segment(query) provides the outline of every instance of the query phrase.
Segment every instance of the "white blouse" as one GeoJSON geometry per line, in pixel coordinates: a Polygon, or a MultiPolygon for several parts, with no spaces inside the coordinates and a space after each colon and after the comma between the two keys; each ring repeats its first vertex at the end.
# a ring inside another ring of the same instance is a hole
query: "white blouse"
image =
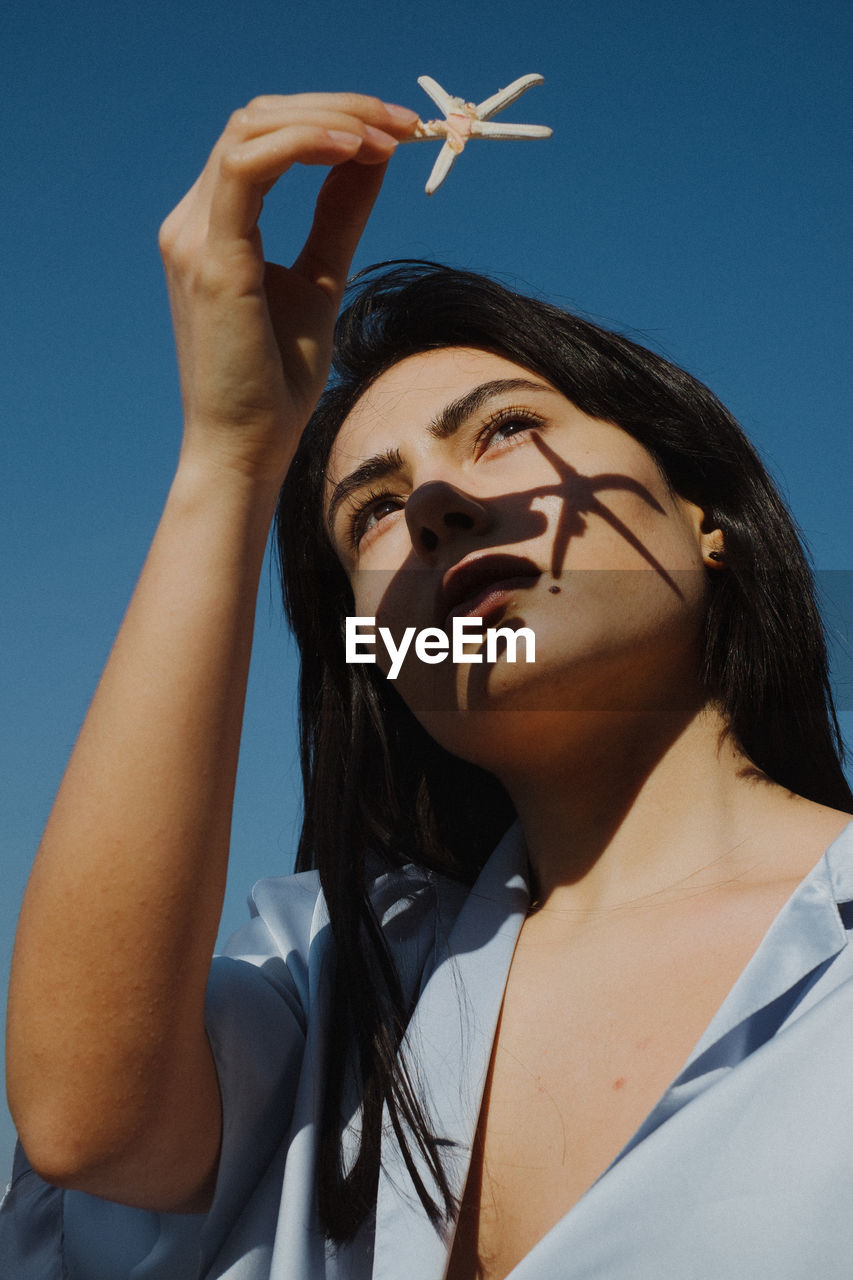
{"type": "MultiPolygon", "coordinates": [[[[718,1280],[727,1276],[752,1280],[849,1280],[853,1273],[853,976],[853,824],[849,825],[789,899],[673,1083],[603,1175],[515,1268],[510,1280],[718,1280]]],[[[314,1191],[324,1062],[328,1042],[330,934],[325,905],[315,873],[259,882],[251,898],[252,918],[211,966],[207,1023],[223,1091],[223,1152],[214,1202],[206,1218],[152,1214],[46,1186],[18,1152],[12,1183],[0,1209],[0,1275],[27,1280],[398,1280],[443,1280],[453,1233],[436,1231],[423,1210],[390,1129],[384,1132],[377,1210],[351,1245],[328,1247],[317,1222],[314,1191]]],[[[413,867],[377,877],[372,894],[407,990],[419,993],[406,1040],[424,1086],[434,1131],[454,1140],[449,1180],[461,1199],[508,969],[528,903],[523,840],[518,825],[505,836],[471,890],[413,867]]]]}

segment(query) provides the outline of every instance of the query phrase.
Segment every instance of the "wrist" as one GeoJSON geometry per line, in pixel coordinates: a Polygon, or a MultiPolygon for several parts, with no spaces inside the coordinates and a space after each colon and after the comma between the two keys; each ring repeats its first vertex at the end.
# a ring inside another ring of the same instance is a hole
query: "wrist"
{"type": "Polygon", "coordinates": [[[232,422],[195,414],[185,414],[179,466],[188,465],[202,474],[233,474],[258,489],[271,488],[277,492],[281,486],[301,434],[302,423],[293,424],[279,414],[261,413],[253,419],[232,422]]]}
{"type": "Polygon", "coordinates": [[[176,471],[170,489],[168,506],[190,516],[201,515],[226,522],[233,531],[241,530],[265,541],[274,516],[280,490],[287,469],[286,465],[249,465],[225,453],[209,449],[202,451],[182,446],[176,471]]]}

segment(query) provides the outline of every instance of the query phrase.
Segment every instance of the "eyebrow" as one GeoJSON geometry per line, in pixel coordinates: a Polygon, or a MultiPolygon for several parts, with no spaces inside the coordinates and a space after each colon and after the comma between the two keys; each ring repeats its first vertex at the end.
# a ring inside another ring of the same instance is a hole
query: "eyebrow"
{"type": "MultiPolygon", "coordinates": [[[[453,436],[461,426],[491,400],[503,394],[518,391],[552,391],[547,384],[522,378],[492,380],[478,385],[457,399],[444,406],[426,429],[429,435],[438,440],[446,440],[453,436]]],[[[372,456],[362,463],[335,485],[330,499],[327,520],[328,526],[331,531],[338,508],[345,499],[362,487],[382,480],[404,469],[404,461],[399,450],[395,448],[372,456]]]]}
{"type": "Polygon", "coordinates": [[[546,391],[551,390],[546,384],[523,378],[493,380],[480,384],[458,399],[447,404],[427,428],[429,434],[440,441],[452,436],[463,424],[489,401],[502,394],[522,390],[546,391]]]}

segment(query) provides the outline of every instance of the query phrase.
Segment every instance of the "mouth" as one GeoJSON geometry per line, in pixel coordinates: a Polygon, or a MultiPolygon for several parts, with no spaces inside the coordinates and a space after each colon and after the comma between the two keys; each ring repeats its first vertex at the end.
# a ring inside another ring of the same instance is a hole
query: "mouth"
{"type": "Polygon", "coordinates": [[[444,574],[438,594],[435,613],[441,627],[457,616],[486,616],[505,602],[507,595],[520,589],[530,589],[540,576],[540,569],[526,557],[503,554],[486,554],[470,557],[453,566],[444,574]]]}

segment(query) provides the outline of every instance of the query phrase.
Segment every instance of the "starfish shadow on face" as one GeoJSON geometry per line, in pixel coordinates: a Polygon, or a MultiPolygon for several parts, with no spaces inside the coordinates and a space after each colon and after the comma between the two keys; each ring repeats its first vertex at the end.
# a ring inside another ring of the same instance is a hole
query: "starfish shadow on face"
{"type": "Polygon", "coordinates": [[[646,487],[631,477],[614,473],[604,473],[594,476],[584,476],[545,443],[540,436],[535,435],[532,441],[557,472],[560,483],[552,489],[538,491],[537,496],[554,493],[564,497],[563,506],[559,517],[552,550],[551,573],[557,579],[562,572],[571,537],[582,536],[586,526],[585,516],[596,515],[610,525],[662,578],[679,597],[683,599],[683,593],[672,576],[654,555],[621,519],[595,496],[597,490],[607,489],[627,491],[637,495],[658,513],[665,514],[663,507],[646,487]]]}
{"type": "MultiPolygon", "coordinates": [[[[671,574],[637,535],[606,505],[596,496],[597,491],[607,489],[633,493],[658,514],[665,516],[665,510],[651,491],[634,477],[619,473],[604,473],[588,476],[581,473],[551,448],[537,433],[531,440],[557,473],[557,484],[544,485],[486,500],[503,529],[513,528],[514,536],[502,547],[504,551],[515,542],[523,543],[547,533],[548,518],[544,511],[534,509],[534,501],[557,496],[561,504],[554,531],[548,571],[553,579],[561,578],[571,538],[585,536],[589,516],[596,516],[609,525],[660,577],[679,598],[683,598],[683,592],[671,574]]],[[[393,570],[360,570],[368,576],[378,575],[386,581],[378,593],[377,616],[381,624],[386,617],[404,616],[405,608],[400,592],[406,579],[412,572],[420,577],[424,570],[419,558],[413,551],[403,565],[393,570]]],[[[495,549],[471,544],[460,550],[460,558],[476,549],[486,552],[495,549]]],[[[460,537],[464,540],[469,521],[460,524],[460,537]]],[[[452,522],[445,516],[447,526],[452,522]]]]}
{"type": "MultiPolygon", "coordinates": [[[[590,516],[596,516],[610,526],[662,580],[679,599],[684,600],[684,594],[673,576],[631,528],[596,495],[607,489],[634,494],[654,512],[666,518],[666,511],[654,494],[640,481],[629,475],[606,472],[585,476],[551,448],[538,434],[533,433],[532,442],[556,472],[556,482],[483,500],[493,511],[499,526],[505,531],[501,540],[503,552],[515,542],[524,543],[546,533],[549,521],[547,514],[532,505],[539,499],[553,497],[560,498],[560,508],[554,529],[549,566],[541,568],[557,581],[563,573],[570,541],[586,533],[590,516]],[[514,536],[506,541],[506,530],[513,528],[514,536]]],[[[425,570],[413,552],[405,564],[392,571],[372,570],[362,572],[381,574],[386,580],[376,607],[377,622],[383,626],[389,618],[404,616],[405,578],[410,574],[422,575],[425,570]]],[[[444,664],[428,668],[432,683],[428,699],[435,710],[441,707],[451,710],[457,706],[456,685],[447,683],[447,670],[444,664]]],[[[493,664],[469,667],[467,691],[484,693],[493,664]]],[[[468,520],[458,528],[465,545],[459,549],[460,559],[475,549],[487,552],[496,548],[470,544],[466,537],[468,520]]],[[[523,617],[502,618],[499,625],[513,629],[526,625],[523,617]]],[[[399,643],[400,635],[394,634],[395,643],[399,643]]]]}
{"type": "MultiPolygon", "coordinates": [[[[682,601],[685,596],[672,575],[636,534],[607,506],[596,496],[597,491],[609,489],[635,494],[655,512],[666,518],[666,511],[652,492],[635,477],[617,473],[582,474],[549,446],[538,434],[533,434],[532,441],[556,472],[559,481],[552,486],[540,487],[523,495],[530,511],[532,500],[553,495],[561,498],[561,507],[553,537],[550,571],[555,581],[562,575],[570,542],[575,537],[582,537],[586,531],[589,516],[597,516],[610,526],[647,564],[682,601]]],[[[485,663],[468,667],[464,696],[466,705],[478,704],[486,693],[494,666],[485,663]]],[[[529,710],[557,710],[549,687],[542,696],[542,705],[531,702],[529,710]]],[[[501,619],[499,627],[514,630],[527,625],[523,616],[509,616],[501,619]]]]}

